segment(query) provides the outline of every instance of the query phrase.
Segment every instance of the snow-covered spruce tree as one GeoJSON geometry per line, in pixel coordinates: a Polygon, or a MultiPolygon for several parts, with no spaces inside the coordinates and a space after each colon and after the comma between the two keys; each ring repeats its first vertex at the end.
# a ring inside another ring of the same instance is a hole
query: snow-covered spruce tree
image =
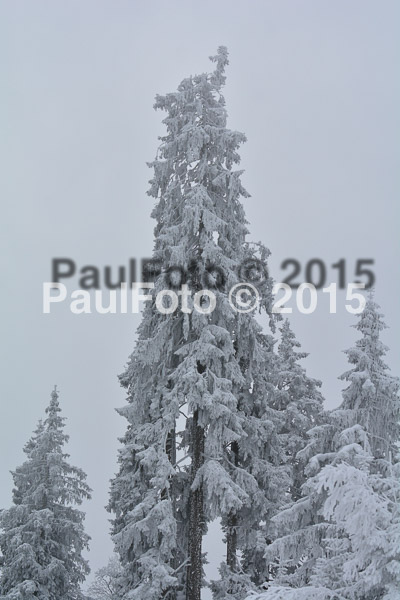
{"type": "Polygon", "coordinates": [[[245,435],[236,443],[229,461],[254,478],[255,484],[252,491],[250,504],[244,503],[240,509],[223,517],[222,524],[227,539],[227,558],[220,568],[221,580],[212,582],[213,596],[215,600],[240,600],[246,596],[248,591],[266,580],[268,571],[268,564],[264,557],[265,544],[268,538],[267,529],[271,518],[285,502],[290,485],[289,468],[282,459],[283,452],[279,432],[283,427],[284,420],[283,415],[272,407],[275,400],[276,389],[273,382],[277,359],[273,351],[274,341],[272,336],[259,334],[257,352],[249,362],[244,356],[241,361],[242,372],[249,378],[250,385],[243,389],[239,396],[239,406],[244,416],[243,425],[245,435]]]}
{"type": "Polygon", "coordinates": [[[318,600],[396,600],[400,581],[400,530],[398,504],[400,498],[399,463],[392,465],[386,476],[376,470],[367,435],[361,426],[356,425],[346,429],[336,437],[334,451],[329,458],[325,455],[316,456],[310,464],[310,478],[303,487],[304,498],[279,515],[278,524],[283,535],[268,548],[267,553],[270,559],[278,557],[280,570],[273,586],[259,599],[270,600],[291,597],[290,588],[297,593],[296,598],[318,600]],[[328,464],[321,468],[321,463],[329,460],[328,464]],[[315,511],[314,521],[309,517],[315,511]]]}
{"type": "Polygon", "coordinates": [[[353,348],[346,351],[347,356],[352,368],[340,377],[350,384],[343,392],[343,400],[342,409],[352,411],[354,422],[363,426],[367,432],[370,446],[375,458],[394,461],[400,437],[399,379],[390,375],[388,367],[383,360],[388,348],[380,341],[380,334],[386,327],[378,306],[374,300],[374,294],[371,290],[366,305],[355,327],[361,336],[353,348]]]}
{"type": "MultiPolygon", "coordinates": [[[[398,506],[400,489],[398,479],[400,472],[397,449],[399,434],[400,402],[398,397],[399,381],[389,374],[383,359],[386,349],[379,340],[379,334],[385,325],[371,294],[356,326],[362,337],[347,354],[354,367],[341,378],[351,381],[349,387],[344,390],[342,406],[331,412],[330,423],[324,428],[320,426],[310,432],[310,444],[302,453],[310,458],[306,471],[309,478],[302,488],[302,497],[289,508],[282,511],[275,519],[279,537],[267,548],[266,556],[277,563],[278,573],[275,583],[296,588],[299,598],[365,600],[394,599],[400,580],[400,536],[398,506]],[[376,404],[379,399],[380,411],[376,404]]],[[[268,600],[284,597],[284,590],[273,587],[262,597],[268,600]]]]}
{"type": "MultiPolygon", "coordinates": [[[[260,586],[272,576],[270,566],[265,557],[265,546],[271,539],[272,533],[270,529],[271,518],[285,505],[299,497],[301,485],[304,481],[304,463],[296,455],[307,443],[307,431],[323,421],[323,399],[319,390],[320,382],[308,377],[305,370],[297,361],[306,357],[307,353],[295,351],[300,345],[286,320],[281,328],[281,338],[277,355],[271,352],[274,341],[270,336],[265,337],[264,352],[256,366],[251,393],[247,392],[242,400],[242,405],[248,416],[245,422],[249,428],[247,437],[241,441],[239,456],[241,465],[254,476],[258,484],[258,488],[253,496],[251,507],[244,506],[238,516],[237,541],[241,556],[241,568],[255,586],[260,586]]],[[[238,586],[238,575],[223,568],[222,582],[213,584],[216,600],[229,598],[229,576],[233,577],[231,588],[237,591],[231,598],[243,598],[243,587],[238,586]]],[[[243,586],[247,582],[243,577],[243,586]]]]}
{"type": "MultiPolygon", "coordinates": [[[[118,411],[129,421],[119,456],[119,471],[112,482],[109,509],[114,512],[113,539],[124,570],[124,598],[143,600],[166,598],[200,599],[203,573],[202,539],[208,522],[219,516],[226,525],[229,562],[232,566],[237,558],[236,516],[245,505],[251,507],[258,485],[256,478],[240,464],[239,448],[251,429],[247,418],[254,408],[244,408],[240,401],[245,395],[249,403],[256,367],[265,351],[262,346],[260,328],[251,313],[238,313],[228,301],[228,292],[240,279],[239,265],[254,258],[255,251],[245,242],[246,222],[240,198],[248,195],[240,181],[241,172],[232,168],[239,161],[238,148],[245,139],[243,134],[227,129],[225,104],[221,89],[225,81],[224,71],[228,61],[226,48],[220,47],[213,60],[217,66],[212,73],[187,78],[179,86],[177,92],[157,97],[155,107],[166,111],[166,130],[156,159],[150,166],[155,170],[149,194],[158,200],[152,216],[156,219],[154,259],[162,266],[162,274],[157,278],[139,328],[136,347],[121,378],[128,395],[128,405],[118,411]],[[163,315],[155,304],[157,292],[171,288],[171,283],[186,283],[192,295],[212,287],[216,297],[216,308],[207,315],[207,300],[203,297],[198,310],[193,310],[193,302],[187,298],[187,309],[163,315]],[[186,274],[182,279],[176,265],[186,274]]],[[[255,282],[261,297],[261,306],[271,313],[271,279],[265,277],[255,282]]],[[[261,249],[260,261],[267,259],[268,251],[261,249]]]]}
{"type": "Polygon", "coordinates": [[[327,497],[323,507],[323,518],[333,525],[322,542],[324,553],[316,562],[311,583],[338,592],[345,598],[361,600],[392,599],[397,598],[400,581],[400,527],[398,509],[400,494],[399,463],[389,465],[385,476],[378,470],[364,430],[357,425],[343,432],[341,441],[342,445],[334,462],[325,466],[315,478],[316,492],[325,493],[327,497]]]}
{"type": "Polygon", "coordinates": [[[69,465],[63,448],[69,438],[63,431],[65,419],[61,417],[57,390],[53,390],[45,421],[41,422],[24,449],[28,459],[12,473],[14,484],[12,508],[2,511],[0,518],[0,548],[3,555],[3,565],[0,583],[0,597],[11,600],[80,600],[84,597],[79,588],[89,570],[88,565],[81,552],[88,547],[89,538],[83,528],[84,513],[73,506],[90,497],[90,489],[85,482],[86,477],[82,470],[69,465]]]}
{"type": "Polygon", "coordinates": [[[278,364],[275,374],[275,379],[278,391],[275,395],[272,407],[282,412],[284,417],[284,424],[280,432],[281,445],[286,456],[285,462],[289,464],[291,468],[290,499],[294,501],[301,497],[301,485],[305,482],[304,469],[305,465],[298,453],[305,448],[308,442],[308,431],[324,422],[323,397],[319,390],[321,382],[307,376],[305,369],[299,364],[299,360],[306,358],[308,353],[295,351],[300,345],[290,327],[289,321],[285,320],[281,328],[281,338],[278,350],[278,364]]]}

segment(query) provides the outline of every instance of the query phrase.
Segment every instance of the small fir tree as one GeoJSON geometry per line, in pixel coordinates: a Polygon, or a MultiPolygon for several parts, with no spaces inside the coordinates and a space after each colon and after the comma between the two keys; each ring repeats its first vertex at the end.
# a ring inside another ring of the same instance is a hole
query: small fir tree
{"type": "Polygon", "coordinates": [[[3,510],[0,516],[0,546],[3,556],[3,565],[0,582],[0,594],[6,599],[20,600],[37,598],[41,600],[80,600],[84,597],[79,589],[89,570],[87,562],[82,556],[83,550],[88,547],[89,538],[83,529],[84,513],[73,506],[90,497],[90,489],[86,483],[86,476],[81,469],[72,466],[67,462],[68,456],[63,449],[69,438],[64,432],[64,420],[61,416],[56,387],[52,393],[44,422],[40,422],[33,436],[25,446],[26,461],[12,473],[14,482],[13,505],[10,509],[3,510]]]}
{"type": "Polygon", "coordinates": [[[278,363],[275,375],[278,392],[275,395],[274,409],[283,412],[284,422],[281,432],[281,444],[286,457],[285,461],[291,468],[290,498],[293,502],[301,496],[301,487],[305,480],[304,471],[305,466],[298,453],[307,445],[308,441],[307,433],[313,428],[322,424],[324,420],[323,403],[323,397],[319,390],[321,382],[307,376],[305,369],[298,362],[309,355],[305,352],[299,352],[295,350],[301,347],[290,327],[289,321],[287,319],[280,329],[281,333],[281,338],[278,350],[278,363]]]}

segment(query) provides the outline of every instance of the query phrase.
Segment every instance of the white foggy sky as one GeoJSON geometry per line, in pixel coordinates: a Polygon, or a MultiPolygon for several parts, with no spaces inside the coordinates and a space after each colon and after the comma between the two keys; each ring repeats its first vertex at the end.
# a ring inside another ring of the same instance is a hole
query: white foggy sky
{"type": "MultiPolygon", "coordinates": [[[[26,1],[0,1],[1,137],[0,146],[2,218],[1,233],[2,308],[0,401],[0,507],[10,505],[12,483],[9,471],[23,460],[22,448],[43,413],[53,386],[57,382],[70,440],[71,461],[83,468],[95,493],[87,506],[87,529],[92,538],[90,559],[93,570],[105,564],[111,551],[107,518],[108,481],[114,473],[118,441],[126,425],[113,409],[125,403],[117,378],[132,350],[139,317],[130,315],[72,315],[66,306],[57,306],[51,315],[41,314],[41,283],[50,280],[52,257],[67,256],[81,266],[127,265],[130,257],[150,257],[153,245],[152,200],[146,194],[151,173],[145,163],[155,156],[162,115],[152,109],[155,94],[173,91],[184,76],[212,69],[208,57],[223,43],[231,52],[225,91],[230,127],[245,132],[248,140],[241,150],[244,184],[253,197],[245,201],[251,240],[263,242],[272,250],[271,273],[278,282],[285,276],[279,267],[283,259],[295,257],[303,264],[314,256],[327,262],[327,282],[336,281],[337,273],[328,266],[344,257],[347,262],[347,281],[352,281],[356,258],[375,258],[376,295],[390,327],[383,339],[391,349],[388,360],[396,373],[395,357],[398,350],[398,216],[399,180],[396,171],[399,160],[399,3],[388,1],[201,1],[26,1]]],[[[328,407],[339,404],[342,385],[336,378],[348,367],[342,351],[354,342],[353,317],[344,311],[344,293],[338,293],[338,315],[329,315],[327,298],[320,293],[317,312],[302,316],[295,309],[291,321],[302,347],[311,354],[304,364],[311,375],[322,380],[328,407]]]]}

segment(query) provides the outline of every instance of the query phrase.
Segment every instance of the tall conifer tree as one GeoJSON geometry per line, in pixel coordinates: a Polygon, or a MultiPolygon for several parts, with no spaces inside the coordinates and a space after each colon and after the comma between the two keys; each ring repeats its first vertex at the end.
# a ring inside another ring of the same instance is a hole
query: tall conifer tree
{"type": "MultiPolygon", "coordinates": [[[[165,125],[167,129],[155,161],[150,166],[155,170],[149,194],[158,200],[152,216],[156,219],[154,257],[162,266],[162,273],[156,280],[151,302],[145,308],[136,347],[120,380],[128,394],[128,405],[119,411],[129,422],[119,455],[119,471],[112,482],[109,509],[114,512],[113,538],[125,572],[126,598],[153,600],[172,598],[200,599],[203,571],[202,540],[209,521],[222,516],[227,535],[227,557],[230,567],[234,568],[239,547],[236,534],[238,514],[246,505],[250,511],[254,495],[260,490],[257,478],[245,464],[244,441],[251,435],[250,416],[255,421],[257,413],[252,393],[258,375],[256,370],[270,350],[264,343],[260,327],[251,313],[238,313],[228,301],[228,291],[244,277],[239,265],[249,265],[256,255],[264,265],[269,252],[258,245],[256,249],[245,243],[246,223],[240,198],[248,196],[240,181],[241,172],[233,168],[239,161],[238,148],[245,139],[243,134],[227,129],[225,102],[221,92],[228,58],[226,48],[220,47],[217,55],[210,59],[216,64],[214,72],[184,79],[176,92],[157,97],[155,107],[166,111],[165,125]],[[216,308],[209,314],[195,310],[162,315],[155,306],[157,292],[171,287],[171,279],[179,278],[175,265],[188,274],[185,281],[192,294],[211,287],[216,296],[216,308]]],[[[255,283],[261,298],[260,307],[271,312],[272,286],[270,277],[259,277],[255,283]]]]}
{"type": "Polygon", "coordinates": [[[72,466],[67,462],[68,456],[63,449],[69,438],[63,431],[65,418],[61,417],[57,390],[53,390],[44,422],[40,422],[34,434],[25,447],[26,461],[12,473],[14,482],[13,505],[10,509],[3,510],[0,516],[0,546],[3,556],[3,564],[0,582],[0,597],[10,600],[36,599],[45,600],[84,600],[80,587],[89,571],[87,562],[82,556],[82,551],[88,547],[89,538],[83,528],[84,513],[73,506],[90,497],[90,489],[86,483],[86,476],[81,469],[72,466]]]}

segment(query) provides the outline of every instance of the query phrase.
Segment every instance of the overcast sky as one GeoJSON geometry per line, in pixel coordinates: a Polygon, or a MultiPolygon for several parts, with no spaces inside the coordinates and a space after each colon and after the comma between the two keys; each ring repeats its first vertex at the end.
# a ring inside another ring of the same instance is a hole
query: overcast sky
{"type": "MultiPolygon", "coordinates": [[[[346,282],[353,282],[356,259],[375,259],[376,295],[390,327],[382,339],[392,349],[387,359],[396,374],[395,358],[399,348],[398,272],[399,132],[399,3],[395,1],[265,1],[224,0],[180,1],[1,1],[0,6],[0,52],[1,110],[0,162],[2,307],[1,311],[0,508],[10,504],[12,483],[9,471],[23,461],[22,448],[48,403],[51,390],[57,382],[70,440],[71,460],[86,471],[94,493],[87,509],[87,529],[92,538],[90,560],[93,570],[105,564],[112,550],[106,510],[109,482],[115,471],[118,440],[126,424],[113,410],[125,402],[117,379],[133,347],[139,315],[72,315],[66,302],[49,315],[42,315],[42,282],[51,280],[51,259],[63,256],[74,259],[79,269],[87,265],[127,265],[130,258],[150,257],[153,245],[152,200],[146,194],[151,173],[145,163],[155,157],[158,136],[163,133],[162,114],[153,111],[154,94],[174,91],[183,77],[213,68],[207,58],[222,44],[229,46],[230,62],[225,92],[230,127],[245,132],[249,139],[241,151],[244,184],[253,197],[245,201],[251,240],[264,242],[272,251],[271,272],[278,282],[288,274],[279,268],[285,258],[298,258],[303,268],[298,280],[304,280],[304,266],[310,258],[319,258],[327,264],[327,283],[337,281],[337,271],[329,267],[344,257],[347,268],[346,282]]],[[[323,392],[329,408],[339,404],[342,385],[336,378],[348,367],[342,350],[353,344],[355,318],[346,312],[344,292],[338,294],[338,314],[329,315],[328,298],[320,292],[316,312],[303,316],[295,308],[291,320],[302,347],[311,354],[304,364],[311,375],[323,381],[323,392]]],[[[211,556],[214,575],[220,557],[215,549],[211,556]]],[[[70,291],[78,287],[76,278],[69,286],[70,291]]]]}

